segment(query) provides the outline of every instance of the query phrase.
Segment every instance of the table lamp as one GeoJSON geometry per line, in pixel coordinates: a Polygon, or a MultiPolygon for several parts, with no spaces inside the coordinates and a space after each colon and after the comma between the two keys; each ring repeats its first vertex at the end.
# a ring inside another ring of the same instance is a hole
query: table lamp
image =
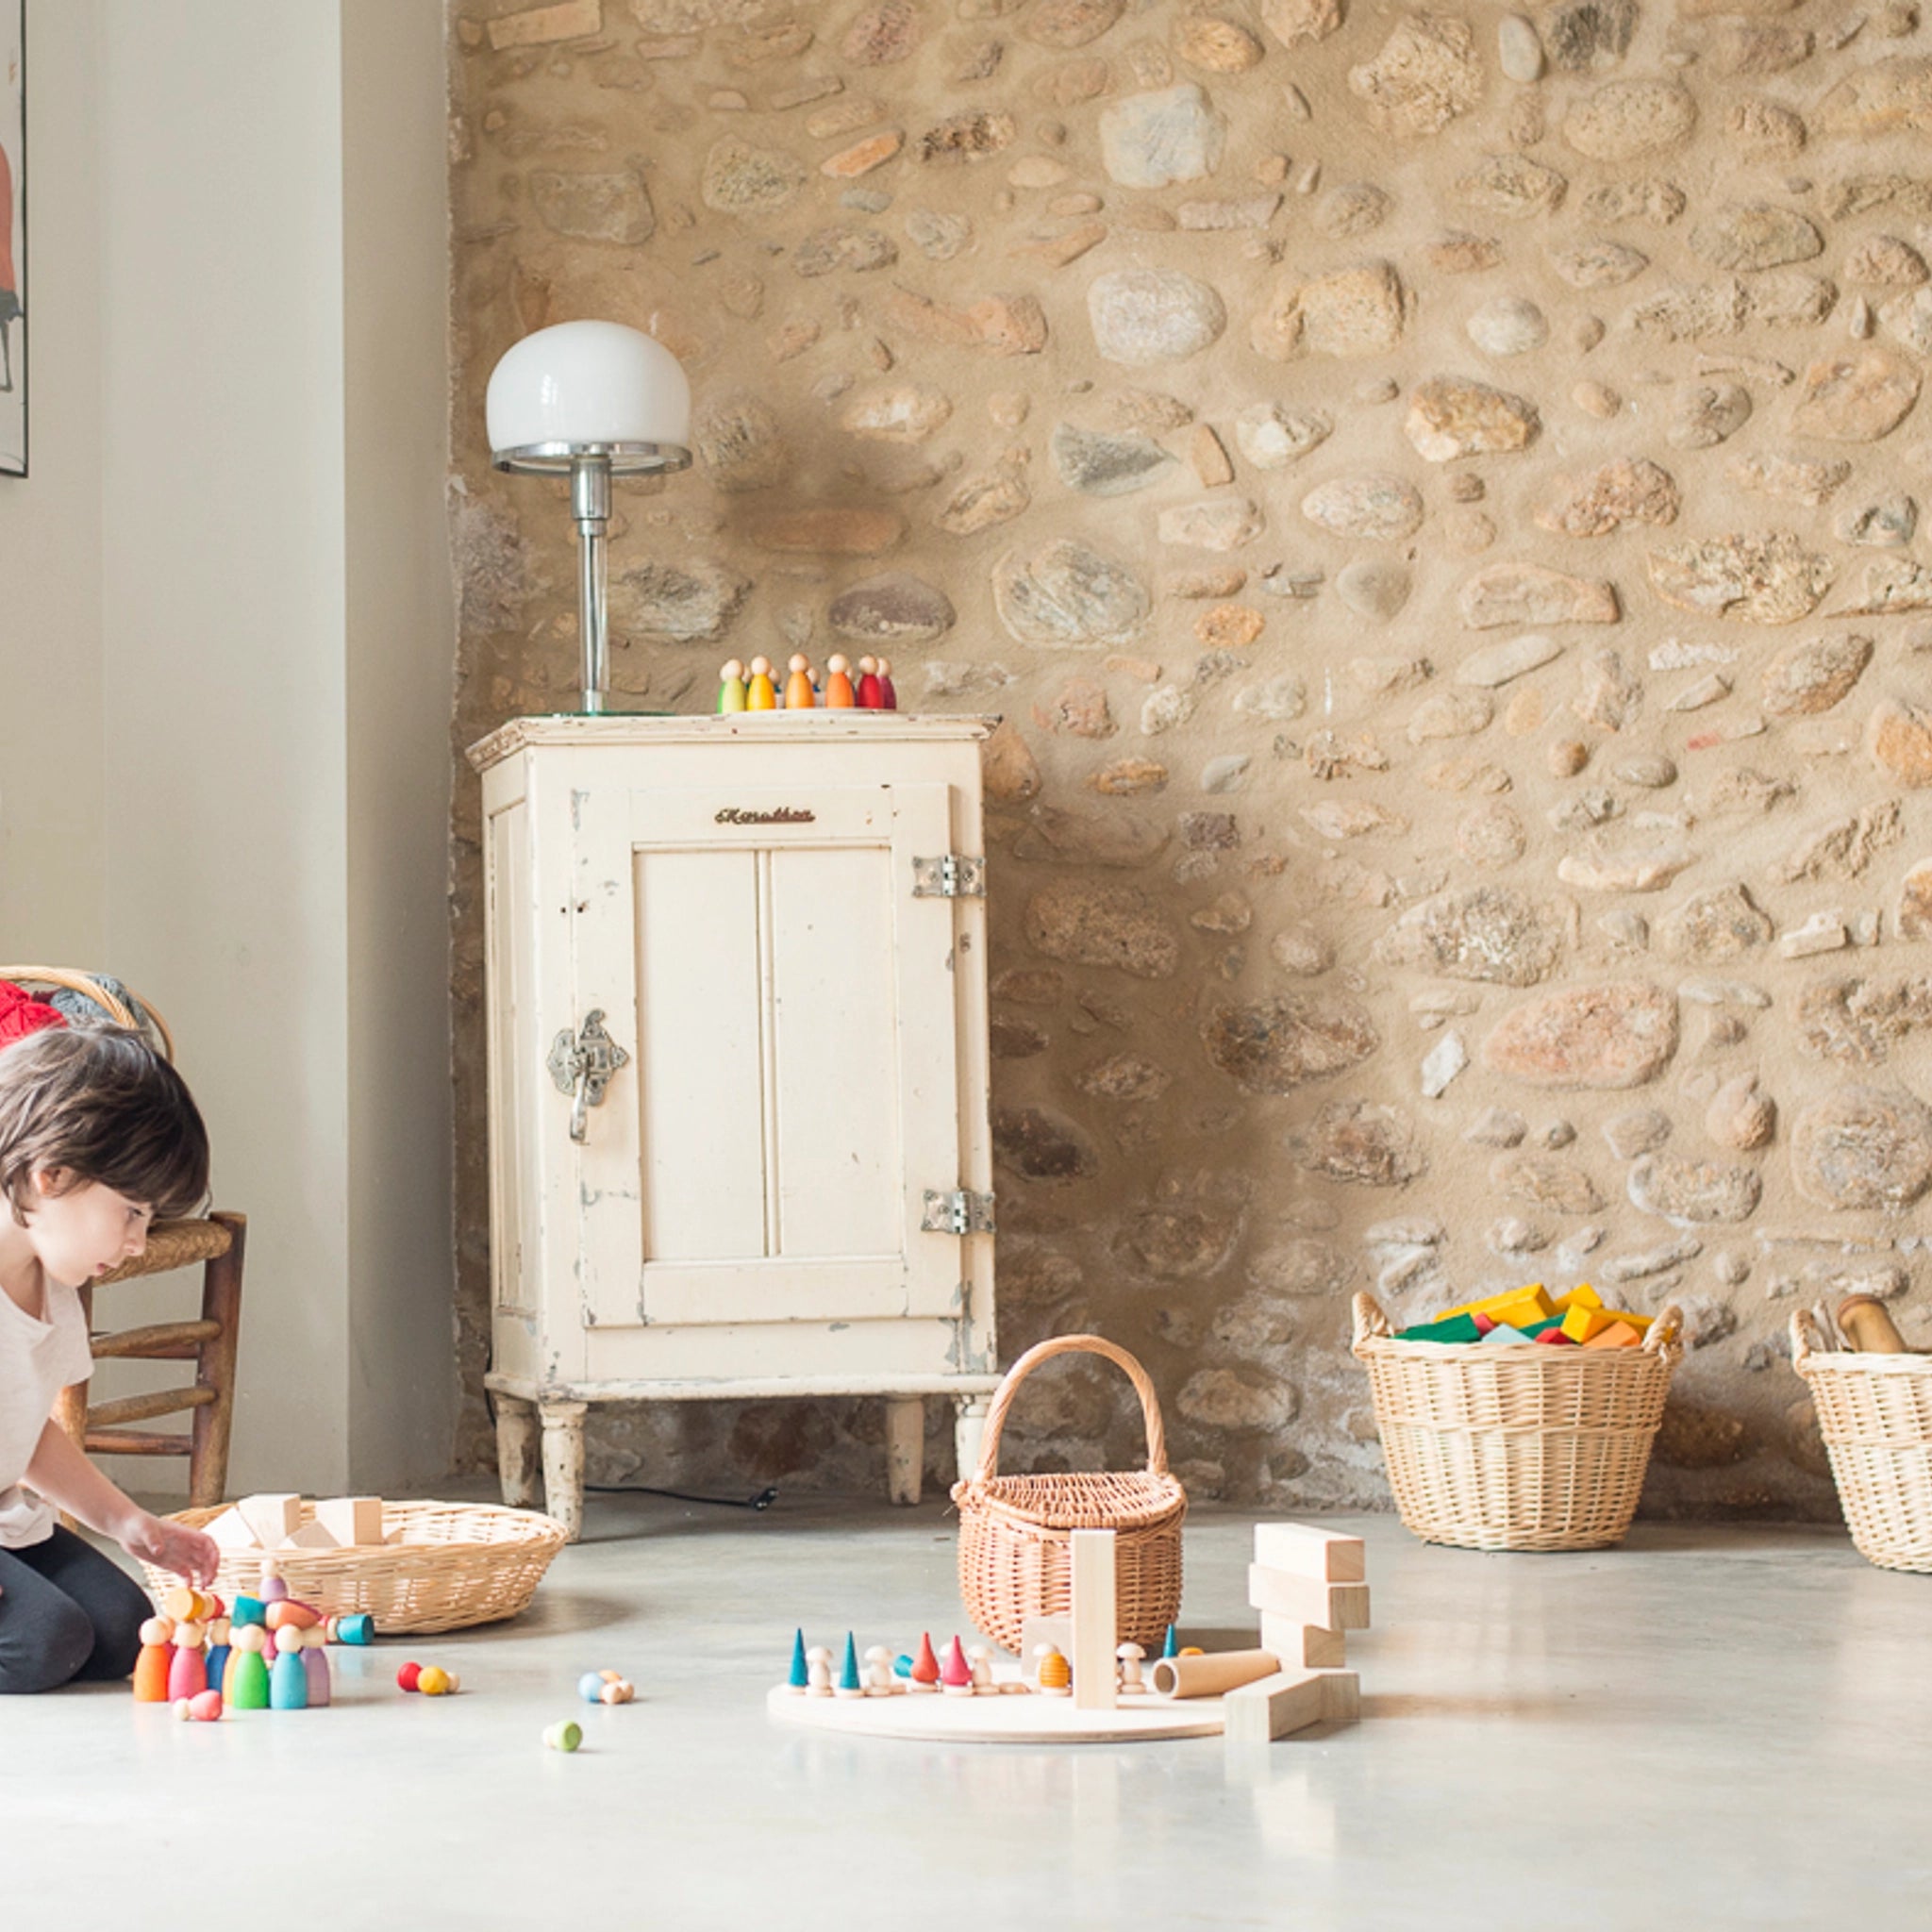
{"type": "Polygon", "coordinates": [[[621,324],[585,319],[542,328],[525,337],[502,355],[488,382],[485,413],[493,466],[505,472],[570,475],[573,516],[579,534],[579,591],[583,713],[603,713],[608,691],[607,547],[612,475],[672,472],[691,466],[689,382],[675,358],[648,335],[621,324]]]}

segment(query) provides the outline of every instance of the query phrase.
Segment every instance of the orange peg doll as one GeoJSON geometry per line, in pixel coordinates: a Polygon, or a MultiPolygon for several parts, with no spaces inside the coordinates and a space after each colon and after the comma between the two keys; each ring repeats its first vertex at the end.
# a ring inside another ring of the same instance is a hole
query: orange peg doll
{"type": "Polygon", "coordinates": [[[847,658],[842,655],[835,654],[828,659],[824,700],[827,708],[847,708],[855,707],[856,699],[847,658]]]}
{"type": "Polygon", "coordinates": [[[789,660],[784,704],[787,709],[808,709],[815,708],[816,696],[808,658],[802,654],[793,654],[789,660]]]}
{"type": "Polygon", "coordinates": [[[173,1655],[174,1624],[166,1617],[154,1617],[143,1622],[140,1628],[141,1647],[133,1675],[133,1693],[136,1702],[167,1703],[173,1655]]]}

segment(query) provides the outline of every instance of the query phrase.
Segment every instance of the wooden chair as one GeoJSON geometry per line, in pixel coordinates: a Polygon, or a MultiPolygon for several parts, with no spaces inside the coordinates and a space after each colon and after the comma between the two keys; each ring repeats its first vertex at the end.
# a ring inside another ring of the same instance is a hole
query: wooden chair
{"type": "Polygon", "coordinates": [[[195,1362],[192,1384],[90,1405],[84,1383],[62,1391],[56,1414],[68,1437],[92,1454],[189,1457],[191,1506],[208,1507],[225,1499],[232,1422],[246,1224],[242,1214],[215,1210],[208,1218],[156,1223],[142,1256],[77,1291],[89,1320],[93,1358],[195,1362]],[[200,1317],[105,1333],[92,1331],[94,1292],[120,1282],[197,1264],[204,1266],[200,1317]],[[162,1432],[130,1426],[188,1409],[194,1413],[190,1430],[162,1432]]]}
{"type": "MultiPolygon", "coordinates": [[[[90,1325],[92,1358],[195,1362],[193,1383],[89,1406],[85,1383],[61,1391],[56,1417],[75,1443],[94,1454],[189,1457],[191,1505],[209,1507],[225,1498],[233,1411],[246,1224],[242,1213],[214,1211],[206,1217],[156,1223],[142,1256],[77,1291],[90,1325]],[[200,1317],[105,1333],[93,1331],[94,1293],[116,1283],[197,1265],[204,1269],[200,1317]],[[188,1409],[194,1415],[190,1430],[160,1433],[132,1425],[188,1409]]],[[[0,977],[30,990],[58,988],[84,994],[115,1024],[147,1031],[172,1060],[173,1040],[160,1014],[144,1003],[132,1003],[92,975],[43,966],[0,966],[0,977]]]]}

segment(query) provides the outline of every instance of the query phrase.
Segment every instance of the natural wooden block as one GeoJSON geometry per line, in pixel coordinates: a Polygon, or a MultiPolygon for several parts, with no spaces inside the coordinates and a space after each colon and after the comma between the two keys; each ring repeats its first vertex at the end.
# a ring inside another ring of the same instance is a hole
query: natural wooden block
{"type": "Polygon", "coordinates": [[[1265,1610],[1260,1617],[1260,1646],[1279,1658],[1285,1670],[1332,1669],[1343,1666],[1346,1660],[1346,1638],[1342,1631],[1308,1624],[1265,1610]]]}
{"type": "Polygon", "coordinates": [[[254,1531],[258,1541],[266,1549],[279,1547],[301,1524],[301,1499],[298,1494],[258,1493],[241,1499],[236,1507],[254,1531]]]}
{"type": "Polygon", "coordinates": [[[1289,1671],[1247,1684],[1223,1696],[1224,1735],[1230,1743],[1268,1742],[1318,1723],[1346,1724],[1359,1720],[1359,1684],[1357,1673],[1345,1671],[1289,1671]]]}
{"type": "Polygon", "coordinates": [[[314,1518],[327,1528],[340,1546],[379,1545],[383,1539],[383,1507],[380,1497],[358,1496],[333,1498],[318,1501],[314,1518]]]}
{"type": "Polygon", "coordinates": [[[1370,1627],[1369,1586],[1365,1583],[1324,1583],[1254,1563],[1248,1567],[1250,1607],[1335,1632],[1370,1627]]]}
{"type": "Polygon", "coordinates": [[[239,1550],[261,1547],[256,1531],[239,1508],[231,1507],[210,1521],[205,1532],[224,1550],[239,1550]]]}
{"type": "Polygon", "coordinates": [[[317,1550],[334,1549],[340,1546],[339,1541],[329,1527],[319,1520],[311,1520],[282,1540],[278,1547],[286,1549],[317,1550]]]}
{"type": "Polygon", "coordinates": [[[1074,1675],[1073,1693],[1074,1708],[1082,1710],[1111,1710],[1117,1706],[1116,1643],[1117,1634],[1116,1535],[1112,1530],[1074,1530],[1070,1537],[1073,1648],[1069,1655],[1074,1675]]]}
{"type": "Polygon", "coordinates": [[[1305,1524],[1290,1523],[1264,1523],[1255,1525],[1255,1561],[1272,1569],[1329,1583],[1363,1582],[1366,1577],[1365,1545],[1360,1539],[1305,1524]]]}

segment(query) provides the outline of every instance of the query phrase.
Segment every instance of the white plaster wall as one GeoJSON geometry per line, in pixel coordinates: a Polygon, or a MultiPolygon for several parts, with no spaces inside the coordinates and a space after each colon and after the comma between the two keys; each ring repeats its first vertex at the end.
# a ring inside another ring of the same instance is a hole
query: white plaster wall
{"type": "Polygon", "coordinates": [[[100,955],[102,936],[100,491],[99,175],[96,157],[99,8],[95,0],[34,0],[27,9],[30,159],[27,171],[28,302],[31,308],[30,476],[0,478],[0,961],[90,961],[100,955]]]}

